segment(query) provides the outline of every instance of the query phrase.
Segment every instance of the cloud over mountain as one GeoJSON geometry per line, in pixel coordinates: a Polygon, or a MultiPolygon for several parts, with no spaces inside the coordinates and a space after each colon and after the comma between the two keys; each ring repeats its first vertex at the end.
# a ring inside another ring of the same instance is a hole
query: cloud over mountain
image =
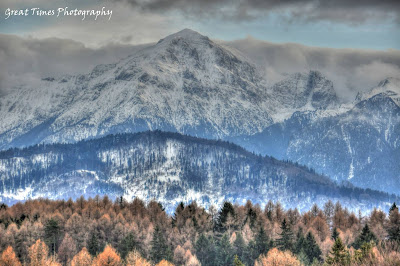
{"type": "Polygon", "coordinates": [[[0,34],[0,67],[2,70],[0,73],[0,94],[5,93],[15,86],[22,84],[34,84],[43,78],[67,74],[85,73],[90,71],[94,66],[104,63],[113,62],[125,57],[137,50],[144,47],[119,44],[111,44],[103,46],[99,48],[88,48],[82,43],[67,39],[50,38],[44,39],[24,38],[13,35],[0,34]]]}
{"type": "Polygon", "coordinates": [[[285,73],[302,72],[310,70],[317,70],[321,72],[333,81],[337,93],[343,98],[352,100],[357,91],[365,91],[376,85],[382,80],[388,77],[395,77],[400,76],[400,51],[394,49],[383,51],[355,49],[338,49],[314,47],[306,46],[294,43],[278,44],[258,40],[251,37],[248,38],[229,42],[224,42],[228,45],[236,48],[245,54],[262,69],[264,70],[270,83],[276,82],[283,78],[285,73]]]}
{"type": "Polygon", "coordinates": [[[234,0],[220,0],[216,1],[212,0],[196,0],[192,1],[176,0],[152,0],[148,1],[138,0],[113,0],[117,2],[126,2],[135,8],[139,8],[148,11],[157,11],[161,12],[170,11],[180,11],[190,16],[203,17],[210,17],[219,16],[220,18],[234,20],[250,20],[272,12],[281,12],[281,16],[286,16],[288,22],[293,21],[330,21],[354,24],[363,23],[370,20],[380,20],[385,19],[399,21],[400,2],[387,0],[383,1],[374,0],[362,1],[349,1],[341,0],[337,1],[327,0],[300,0],[296,1],[292,0],[285,0],[281,1],[275,0],[252,0],[248,1],[234,0]]]}
{"type": "MultiPolygon", "coordinates": [[[[287,74],[312,70],[318,70],[332,80],[339,96],[351,100],[355,97],[356,91],[364,91],[374,86],[386,77],[395,76],[400,76],[400,51],[394,49],[385,51],[352,49],[338,49],[311,47],[293,43],[279,44],[262,41],[250,37],[245,39],[223,43],[228,46],[236,48],[248,57],[264,71],[267,79],[271,84],[282,79],[287,74]]],[[[96,48],[89,48],[79,42],[67,39],[49,38],[45,39],[25,38],[12,35],[0,34],[0,66],[2,70],[0,74],[0,94],[5,93],[15,86],[21,84],[34,83],[45,77],[90,72],[94,66],[104,63],[113,63],[146,46],[135,46],[117,43],[109,44],[96,48]]]]}

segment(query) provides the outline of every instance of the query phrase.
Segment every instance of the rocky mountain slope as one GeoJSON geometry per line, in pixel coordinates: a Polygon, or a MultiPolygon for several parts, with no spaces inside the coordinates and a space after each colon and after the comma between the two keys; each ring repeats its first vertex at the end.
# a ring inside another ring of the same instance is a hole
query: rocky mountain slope
{"type": "Polygon", "coordinates": [[[178,134],[155,131],[132,134],[112,135],[100,139],[79,142],[75,144],[62,144],[40,145],[23,149],[16,149],[0,152],[0,168],[2,172],[0,187],[1,200],[10,203],[16,200],[25,200],[29,198],[45,197],[56,199],[76,198],[83,194],[87,197],[106,194],[113,198],[123,196],[128,199],[139,197],[147,201],[157,199],[171,212],[180,201],[187,202],[194,200],[207,207],[213,204],[221,205],[225,199],[233,202],[244,203],[249,199],[256,203],[265,204],[269,200],[280,201],[285,207],[296,207],[301,210],[310,208],[313,203],[322,204],[329,199],[338,200],[351,209],[367,210],[375,206],[386,208],[399,198],[380,192],[349,187],[341,187],[334,184],[329,178],[319,175],[305,167],[267,157],[257,156],[231,143],[201,139],[178,134]]]}

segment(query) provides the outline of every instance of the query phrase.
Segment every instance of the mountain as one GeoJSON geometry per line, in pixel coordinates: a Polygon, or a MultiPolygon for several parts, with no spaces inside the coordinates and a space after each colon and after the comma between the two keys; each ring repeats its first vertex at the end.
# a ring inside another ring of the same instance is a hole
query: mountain
{"type": "Polygon", "coordinates": [[[285,106],[285,110],[291,114],[295,110],[306,110],[323,107],[336,101],[336,96],[331,83],[316,72],[296,75],[270,89],[265,86],[265,82],[254,65],[236,50],[215,43],[208,38],[190,30],[186,29],[161,40],[156,44],[137,51],[131,56],[117,63],[97,66],[89,74],[57,78],[45,78],[40,85],[16,88],[11,93],[0,99],[0,148],[21,147],[39,143],[69,142],[116,133],[161,129],[210,138],[222,138],[226,136],[251,135],[260,132],[275,121],[271,117],[282,117],[281,106],[285,106]],[[284,90],[278,94],[282,88],[295,98],[289,99],[284,90]]]}
{"type": "Polygon", "coordinates": [[[309,166],[339,182],[350,182],[358,186],[396,193],[400,192],[399,150],[400,126],[399,117],[400,81],[395,78],[386,79],[370,91],[358,94],[354,103],[344,104],[337,97],[333,83],[317,71],[290,74],[283,80],[271,86],[258,68],[242,53],[231,47],[214,42],[206,37],[188,28],[135,51],[132,55],[118,62],[96,66],[90,73],[59,78],[51,77],[44,78],[40,84],[27,84],[0,98],[0,149],[23,147],[40,143],[70,143],[120,133],[132,133],[158,129],[211,139],[221,139],[234,142],[253,152],[293,161],[309,166]]]}
{"type": "Polygon", "coordinates": [[[265,204],[269,200],[280,201],[285,207],[296,207],[302,210],[309,209],[313,203],[322,204],[329,199],[338,200],[351,209],[368,210],[374,206],[389,207],[391,202],[400,199],[381,192],[350,187],[342,187],[337,185],[328,178],[317,174],[306,167],[268,157],[257,156],[232,143],[202,139],[178,134],[155,131],[132,134],[112,135],[94,140],[82,141],[75,144],[61,144],[39,145],[22,149],[11,149],[0,153],[0,168],[4,172],[0,184],[1,200],[9,203],[30,198],[45,197],[56,199],[76,198],[83,194],[87,197],[106,194],[113,198],[123,196],[128,199],[139,197],[147,201],[157,199],[171,212],[180,201],[187,202],[194,200],[205,206],[212,204],[220,205],[226,200],[243,204],[249,199],[256,203],[265,204]]]}
{"type": "Polygon", "coordinates": [[[0,110],[0,144],[2,148],[26,146],[37,143],[68,142],[120,132],[136,132],[151,129],[160,129],[202,136],[213,137],[235,134],[250,134],[261,131],[266,125],[271,124],[272,120],[265,108],[263,86],[254,66],[243,59],[239,54],[235,54],[194,31],[184,30],[161,40],[156,44],[146,48],[115,64],[99,65],[89,74],[63,77],[59,79],[47,78],[38,86],[21,88],[1,99],[0,110]]]}
{"type": "Polygon", "coordinates": [[[270,88],[268,88],[268,97],[275,100],[269,103],[274,106],[269,111],[273,118],[274,122],[280,122],[289,118],[294,112],[303,112],[320,110],[334,110],[338,108],[339,104],[339,100],[334,89],[332,81],[331,81],[326,78],[318,71],[311,71],[308,73],[296,73],[275,84],[270,88]]]}
{"type": "Polygon", "coordinates": [[[356,98],[356,101],[359,101],[366,100],[373,97],[373,96],[378,95],[385,96],[391,98],[399,107],[400,105],[400,79],[398,78],[387,78],[379,83],[377,87],[373,88],[369,91],[365,93],[359,93],[356,98]]]}
{"type": "Polygon", "coordinates": [[[323,173],[338,181],[348,181],[360,187],[377,189],[391,193],[399,193],[400,189],[400,132],[400,108],[399,103],[400,87],[397,79],[387,79],[379,84],[379,86],[364,94],[359,95],[353,107],[346,111],[340,111],[336,114],[325,115],[321,112],[296,112],[287,120],[270,126],[261,133],[235,140],[241,144],[252,150],[262,154],[269,154],[278,158],[292,160],[313,168],[318,172],[323,173]]]}

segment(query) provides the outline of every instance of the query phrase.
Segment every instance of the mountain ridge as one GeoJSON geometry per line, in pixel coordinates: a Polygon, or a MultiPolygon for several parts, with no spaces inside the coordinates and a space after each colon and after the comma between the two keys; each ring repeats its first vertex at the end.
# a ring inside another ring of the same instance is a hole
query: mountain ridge
{"type": "Polygon", "coordinates": [[[202,139],[170,132],[148,131],[143,133],[111,135],[97,139],[83,141],[73,144],[58,144],[38,145],[22,149],[11,149],[0,153],[0,167],[4,172],[0,186],[2,201],[9,203],[30,198],[45,197],[56,199],[78,198],[82,193],[87,196],[104,195],[115,197],[123,196],[128,200],[138,197],[148,201],[156,197],[167,208],[171,207],[171,211],[180,201],[187,202],[194,200],[207,207],[221,203],[225,200],[241,203],[249,199],[257,203],[266,204],[268,200],[281,201],[284,206],[297,207],[301,210],[309,208],[314,202],[321,203],[329,199],[340,200],[351,209],[367,209],[373,206],[388,208],[397,197],[380,192],[349,187],[340,187],[328,178],[317,174],[306,167],[268,157],[263,157],[250,152],[235,144],[223,141],[202,139]]]}

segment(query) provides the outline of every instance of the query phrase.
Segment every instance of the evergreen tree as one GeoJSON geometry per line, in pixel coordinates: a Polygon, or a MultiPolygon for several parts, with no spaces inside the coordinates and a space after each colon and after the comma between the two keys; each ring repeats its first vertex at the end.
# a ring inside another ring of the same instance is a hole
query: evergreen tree
{"type": "Polygon", "coordinates": [[[370,259],[375,257],[374,253],[373,252],[373,246],[374,248],[373,242],[366,242],[362,244],[359,250],[355,250],[354,253],[354,255],[352,259],[358,265],[367,265],[371,263],[371,261],[370,259]],[[364,260],[369,260],[370,263],[365,263],[366,261],[364,260]]]}
{"type": "Polygon", "coordinates": [[[331,255],[326,260],[326,264],[331,265],[350,265],[350,255],[348,251],[344,245],[340,237],[338,237],[335,242],[330,253],[331,255]]]}
{"type": "Polygon", "coordinates": [[[306,255],[304,250],[302,248],[301,251],[296,255],[297,259],[301,262],[301,265],[309,265],[309,263],[307,255],[306,255]]]}
{"type": "Polygon", "coordinates": [[[209,240],[208,239],[204,234],[201,234],[195,244],[195,249],[196,255],[199,260],[202,264],[206,263],[208,255],[209,240]]]}
{"type": "Polygon", "coordinates": [[[196,256],[202,265],[214,265],[215,263],[216,256],[215,251],[214,241],[213,240],[208,238],[203,234],[201,234],[195,244],[195,248],[196,256]]]}
{"type": "Polygon", "coordinates": [[[177,219],[181,214],[185,207],[183,202],[180,202],[180,203],[177,207],[175,211],[174,216],[172,218],[172,225],[175,226],[176,226],[176,223],[177,219]]]}
{"type": "Polygon", "coordinates": [[[87,249],[89,253],[93,256],[95,256],[99,253],[100,249],[99,245],[98,238],[95,232],[93,231],[90,236],[87,243],[87,249]]]}
{"type": "Polygon", "coordinates": [[[400,215],[399,210],[396,206],[390,213],[389,216],[389,220],[387,230],[389,239],[397,242],[400,243],[400,215]]]}
{"type": "Polygon", "coordinates": [[[296,235],[296,242],[294,248],[294,253],[296,254],[300,254],[302,251],[304,247],[305,243],[306,240],[304,236],[302,227],[300,227],[296,235]]]}
{"type": "Polygon", "coordinates": [[[134,249],[138,249],[139,247],[138,243],[133,233],[131,232],[123,238],[119,247],[119,250],[118,250],[120,254],[122,259],[125,259],[129,252],[133,251],[134,249]]]}
{"type": "Polygon", "coordinates": [[[335,242],[339,236],[339,231],[338,233],[336,226],[333,230],[332,234],[332,238],[335,242]]]}
{"type": "Polygon", "coordinates": [[[44,230],[44,239],[45,243],[49,246],[49,250],[50,254],[55,254],[58,250],[59,243],[60,239],[60,227],[56,219],[51,218],[51,219],[46,222],[44,230]]]}
{"type": "Polygon", "coordinates": [[[242,262],[238,257],[238,255],[235,255],[234,259],[233,266],[245,266],[242,262]]]}
{"type": "Polygon", "coordinates": [[[250,228],[254,228],[256,220],[257,220],[257,213],[252,209],[254,208],[249,208],[248,212],[247,213],[247,219],[249,219],[249,222],[250,228]]]}
{"type": "Polygon", "coordinates": [[[372,241],[377,242],[377,238],[376,237],[372,231],[370,231],[368,224],[365,224],[365,225],[362,230],[361,234],[357,237],[352,245],[355,249],[359,249],[364,243],[368,243],[372,241]]]}
{"type": "Polygon", "coordinates": [[[231,266],[233,261],[234,261],[234,257],[233,250],[228,237],[225,233],[222,238],[218,241],[217,248],[217,254],[216,265],[225,266],[231,266]]]}
{"type": "Polygon", "coordinates": [[[246,260],[247,250],[246,244],[241,233],[237,233],[236,238],[233,244],[233,248],[234,252],[240,261],[244,261],[246,260]]]}
{"type": "Polygon", "coordinates": [[[247,246],[245,259],[242,261],[247,265],[253,265],[255,260],[260,256],[260,254],[257,247],[256,243],[254,240],[250,240],[247,246]]]}
{"type": "Polygon", "coordinates": [[[216,231],[220,232],[224,232],[226,231],[226,227],[225,226],[229,215],[231,215],[231,217],[233,217],[235,216],[235,212],[233,206],[230,202],[224,202],[224,204],[222,208],[219,213],[216,225],[216,231]]]}
{"type": "Polygon", "coordinates": [[[293,247],[293,233],[291,229],[289,224],[285,221],[287,220],[285,218],[282,222],[281,227],[281,234],[280,232],[279,237],[277,240],[277,247],[281,250],[287,250],[292,251],[293,247]]]}
{"type": "Polygon", "coordinates": [[[389,215],[393,210],[398,209],[396,203],[394,202],[390,208],[389,211],[389,215]]]}
{"type": "Polygon", "coordinates": [[[267,254],[267,253],[271,247],[270,242],[270,240],[265,231],[263,227],[261,226],[255,238],[256,256],[257,257],[262,254],[267,254]]]}
{"type": "Polygon", "coordinates": [[[322,253],[314,237],[311,232],[309,232],[305,240],[304,247],[304,252],[306,256],[308,261],[311,264],[315,259],[320,261],[322,253]]]}
{"type": "Polygon", "coordinates": [[[150,255],[152,260],[156,263],[157,263],[164,259],[168,261],[172,261],[173,257],[173,254],[166,241],[163,233],[159,226],[156,226],[155,231],[154,229],[153,237],[151,243],[151,248],[150,255]]]}

